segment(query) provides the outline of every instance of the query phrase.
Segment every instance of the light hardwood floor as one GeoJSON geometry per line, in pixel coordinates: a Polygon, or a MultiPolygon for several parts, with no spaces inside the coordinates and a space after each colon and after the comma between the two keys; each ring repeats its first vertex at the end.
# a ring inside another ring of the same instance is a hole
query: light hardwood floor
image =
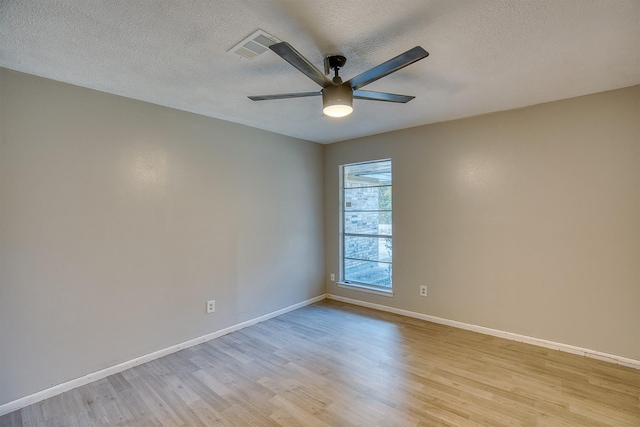
{"type": "Polygon", "coordinates": [[[0,426],[130,426],[134,425],[167,426],[229,425],[234,426],[352,426],[640,426],[640,371],[599,361],[409,318],[332,301],[318,303],[106,378],[46,400],[0,418],[0,426]]]}

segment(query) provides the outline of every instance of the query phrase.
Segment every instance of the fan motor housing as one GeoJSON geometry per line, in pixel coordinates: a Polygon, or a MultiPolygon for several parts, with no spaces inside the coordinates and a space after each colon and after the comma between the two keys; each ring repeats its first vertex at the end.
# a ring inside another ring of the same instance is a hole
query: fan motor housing
{"type": "Polygon", "coordinates": [[[331,115],[328,111],[335,109],[342,109],[346,108],[350,113],[353,109],[353,91],[349,83],[341,83],[343,84],[329,86],[322,89],[323,107],[325,114],[331,115]]]}

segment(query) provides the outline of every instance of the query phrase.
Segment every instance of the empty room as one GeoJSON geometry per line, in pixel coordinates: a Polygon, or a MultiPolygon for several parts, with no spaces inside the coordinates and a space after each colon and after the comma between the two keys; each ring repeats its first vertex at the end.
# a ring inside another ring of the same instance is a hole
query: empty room
{"type": "Polygon", "coordinates": [[[0,0],[0,426],[640,426],[640,0],[116,0],[0,0]]]}

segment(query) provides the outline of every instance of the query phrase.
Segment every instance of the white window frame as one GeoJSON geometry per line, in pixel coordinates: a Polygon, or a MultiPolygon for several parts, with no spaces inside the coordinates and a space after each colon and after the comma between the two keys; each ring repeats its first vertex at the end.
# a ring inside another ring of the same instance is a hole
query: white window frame
{"type": "MultiPolygon", "coordinates": [[[[339,255],[340,271],[338,287],[370,293],[389,297],[393,297],[393,279],[391,282],[391,287],[382,286],[345,279],[345,249],[345,237],[350,236],[375,237],[378,238],[389,238],[393,243],[393,226],[389,235],[348,233],[345,232],[345,184],[344,180],[345,176],[345,167],[364,164],[383,162],[392,162],[392,158],[384,158],[382,159],[371,160],[340,165],[339,172],[339,236],[339,255]]],[[[393,222],[393,195],[392,193],[391,206],[391,217],[393,222]]],[[[393,266],[393,255],[391,255],[390,265],[393,266]]],[[[390,187],[393,188],[393,177],[390,187]]],[[[392,166],[392,177],[393,175],[393,164],[392,166]]]]}

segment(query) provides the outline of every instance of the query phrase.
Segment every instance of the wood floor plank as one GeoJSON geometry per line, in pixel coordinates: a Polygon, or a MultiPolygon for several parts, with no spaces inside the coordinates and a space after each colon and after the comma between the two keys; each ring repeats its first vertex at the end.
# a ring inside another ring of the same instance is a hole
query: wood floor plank
{"type": "Polygon", "coordinates": [[[0,427],[67,426],[345,426],[640,426],[640,371],[583,357],[333,301],[322,301],[219,338],[184,350],[94,382],[1,417],[0,427]]]}

